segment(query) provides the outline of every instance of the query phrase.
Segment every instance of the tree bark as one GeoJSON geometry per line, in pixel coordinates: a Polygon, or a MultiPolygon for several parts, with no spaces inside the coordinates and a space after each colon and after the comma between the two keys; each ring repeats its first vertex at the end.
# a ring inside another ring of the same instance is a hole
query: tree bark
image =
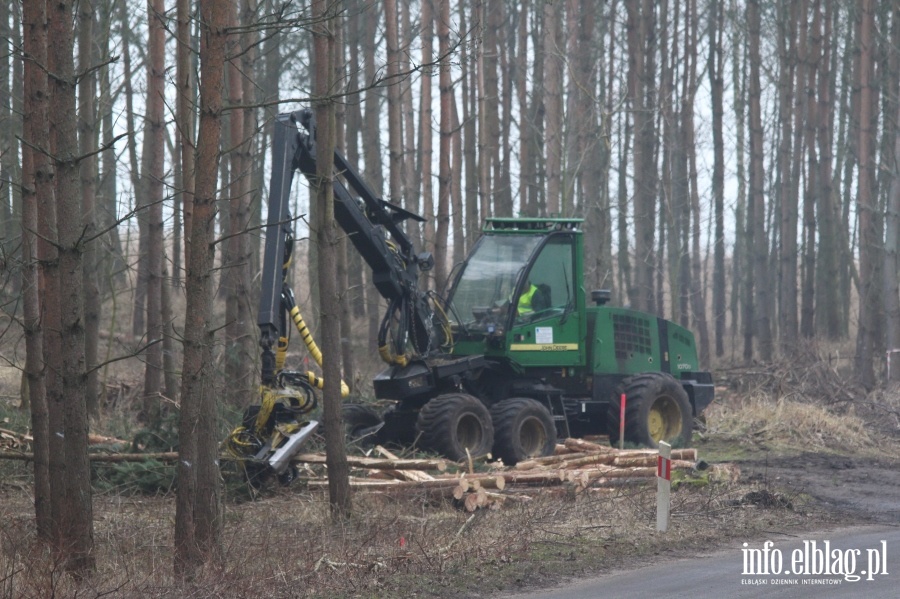
{"type": "Polygon", "coordinates": [[[52,12],[48,11],[49,37],[54,42],[48,46],[50,72],[55,73],[51,79],[49,124],[56,165],[56,198],[59,270],[58,296],[47,301],[57,301],[60,307],[60,352],[58,364],[60,377],[64,467],[61,487],[51,491],[64,493],[64,507],[58,522],[61,532],[59,548],[65,557],[65,568],[78,578],[88,577],[94,570],[92,504],[87,436],[86,383],[84,323],[82,224],[83,213],[78,185],[78,153],[76,106],[76,84],[74,68],[73,5],[69,0],[60,0],[52,4],[52,12]]]}
{"type": "Polygon", "coordinates": [[[837,340],[841,335],[840,286],[834,284],[842,278],[839,273],[840,239],[838,228],[838,211],[833,194],[834,177],[832,148],[835,124],[835,113],[831,90],[835,69],[836,54],[833,49],[835,45],[832,39],[833,0],[825,0],[825,14],[823,20],[823,50],[818,87],[819,119],[817,133],[817,143],[819,148],[820,182],[817,206],[817,224],[819,231],[819,243],[816,267],[816,285],[814,302],[816,309],[816,329],[829,340],[837,340]]]}
{"type": "MultiPolygon", "coordinates": [[[[242,104],[252,104],[244,98],[244,79],[253,72],[248,64],[243,64],[251,47],[241,43],[241,35],[232,35],[227,50],[227,78],[229,113],[229,137],[224,144],[230,148],[228,199],[230,229],[223,256],[223,285],[225,293],[225,377],[226,401],[233,406],[245,405],[251,394],[251,374],[254,361],[251,326],[250,289],[250,258],[248,232],[250,205],[249,199],[250,167],[249,152],[251,132],[244,129],[246,117],[242,104]]],[[[232,2],[229,19],[235,29],[251,23],[240,23],[237,3],[232,2]]]]}
{"type": "Polygon", "coordinates": [[[859,302],[855,365],[856,374],[864,388],[871,389],[875,383],[874,366],[874,353],[877,330],[878,298],[876,287],[879,283],[875,279],[876,265],[880,240],[876,235],[875,211],[877,199],[874,192],[874,158],[871,149],[875,133],[872,129],[874,50],[874,23],[875,17],[873,0],[862,0],[859,34],[860,55],[856,80],[860,89],[858,135],[858,188],[856,206],[859,222],[859,302]]]}
{"type": "Polygon", "coordinates": [[[804,109],[807,114],[804,133],[807,157],[807,182],[803,204],[803,259],[801,273],[799,333],[808,340],[815,335],[815,289],[817,253],[816,242],[818,224],[816,217],[816,208],[818,197],[822,190],[821,180],[822,172],[817,153],[817,138],[820,118],[818,101],[816,97],[817,79],[820,75],[822,38],[821,27],[822,23],[819,0],[815,0],[812,7],[813,19],[807,38],[809,42],[806,52],[806,97],[804,109]]]}
{"type": "MultiPolygon", "coordinates": [[[[464,189],[466,249],[470,249],[478,237],[482,219],[485,215],[479,213],[477,146],[478,142],[476,124],[476,101],[477,89],[476,80],[477,68],[472,68],[473,61],[467,49],[467,45],[463,44],[461,50],[462,139],[464,164],[464,189]]],[[[466,2],[462,0],[459,4],[459,17],[461,30],[468,30],[468,23],[474,23],[475,19],[466,20],[466,2]]]]}
{"type": "MultiPolygon", "coordinates": [[[[450,33],[450,15],[449,0],[438,0],[436,18],[440,64],[439,69],[439,92],[440,98],[438,200],[435,245],[435,275],[438,294],[443,296],[446,290],[448,253],[447,242],[449,235],[450,213],[452,183],[451,178],[452,172],[451,165],[453,161],[451,155],[454,130],[452,119],[453,90],[451,78],[450,33]]],[[[460,235],[454,238],[454,244],[463,241],[460,235]]]]}
{"type": "MultiPolygon", "coordinates": [[[[804,39],[806,34],[806,1],[801,1],[782,6],[782,10],[790,13],[781,17],[781,30],[778,37],[780,45],[780,74],[778,84],[779,98],[780,146],[777,152],[777,160],[780,181],[779,194],[780,213],[775,225],[780,241],[778,260],[778,290],[779,312],[778,320],[782,350],[787,355],[791,354],[798,337],[797,302],[798,243],[797,233],[800,171],[799,167],[802,154],[802,138],[794,134],[798,128],[802,130],[804,95],[799,89],[804,76],[799,56],[806,49],[798,46],[798,23],[804,39]]],[[[760,288],[765,286],[761,279],[757,284],[760,288]]],[[[766,310],[760,304],[758,310],[766,310]]]]}
{"type": "MultiPolygon", "coordinates": [[[[433,118],[432,101],[432,81],[431,70],[426,68],[420,79],[419,132],[419,178],[421,182],[421,196],[422,200],[421,215],[427,220],[423,224],[423,251],[432,248],[435,264],[432,281],[430,276],[425,277],[423,288],[438,289],[443,286],[446,269],[446,231],[443,237],[436,237],[435,232],[436,226],[433,186],[432,180],[433,140],[432,122],[433,118]]],[[[433,63],[434,13],[433,0],[421,0],[421,43],[422,47],[421,64],[426,65],[433,63]]],[[[443,147],[441,138],[439,152],[443,147]]],[[[439,162],[443,158],[439,154],[439,162]]],[[[439,173],[439,189],[441,174],[439,173]]]]}
{"type": "Polygon", "coordinates": [[[162,387],[162,342],[163,334],[162,311],[162,267],[164,258],[163,225],[164,140],[165,117],[164,113],[165,75],[165,25],[163,20],[165,9],[163,0],[151,0],[148,4],[148,27],[147,94],[142,156],[142,191],[146,240],[144,262],[146,266],[146,342],[149,346],[145,354],[144,395],[142,414],[145,421],[153,427],[159,426],[162,415],[161,391],[162,387]]]}
{"type": "Polygon", "coordinates": [[[558,1],[543,2],[544,26],[543,32],[544,40],[544,96],[546,120],[546,127],[544,133],[544,158],[546,166],[546,209],[545,216],[561,216],[562,172],[562,159],[563,137],[562,133],[563,114],[562,93],[563,63],[565,59],[561,38],[562,2],[558,1]]]}
{"type": "Polygon", "coordinates": [[[723,126],[724,114],[723,45],[724,11],[722,5],[723,0],[712,0],[709,24],[709,53],[707,70],[710,78],[712,113],[712,129],[714,158],[712,180],[715,226],[714,233],[713,296],[713,310],[715,346],[715,355],[720,358],[725,354],[726,314],[725,230],[724,175],[725,164],[723,126]]]}
{"type": "Polygon", "coordinates": [[[186,269],[190,261],[190,255],[194,182],[195,149],[194,124],[195,120],[193,107],[195,103],[193,76],[191,64],[192,43],[191,39],[190,0],[177,0],[176,91],[177,95],[176,108],[176,122],[181,136],[180,155],[183,187],[180,191],[183,216],[183,226],[184,264],[186,269]]]}
{"type": "Polygon", "coordinates": [[[48,159],[46,141],[49,137],[48,120],[48,81],[43,66],[47,64],[47,31],[46,4],[44,0],[26,3],[23,10],[25,65],[25,120],[24,133],[27,143],[23,145],[23,281],[24,323],[26,342],[26,374],[29,386],[34,458],[34,499],[37,537],[46,543],[52,540],[55,528],[52,507],[50,468],[50,424],[45,384],[44,331],[44,321],[39,291],[44,267],[38,267],[42,252],[38,233],[47,229],[39,226],[38,214],[49,210],[55,213],[52,201],[52,165],[48,159]]]}
{"type": "Polygon", "coordinates": [[[223,514],[217,455],[217,417],[215,379],[213,375],[212,276],[215,255],[214,234],[216,195],[222,113],[228,0],[200,0],[199,8],[202,21],[200,56],[201,70],[200,99],[200,123],[194,204],[192,220],[190,261],[187,265],[183,369],[179,433],[178,493],[176,499],[174,572],[180,580],[192,580],[205,562],[218,562],[221,557],[221,537],[223,514]]]}
{"type": "Polygon", "coordinates": [[[710,362],[710,347],[707,321],[705,288],[701,264],[703,260],[700,243],[701,233],[701,213],[696,162],[694,119],[693,108],[696,96],[697,34],[699,19],[695,0],[690,0],[690,13],[685,17],[690,32],[686,51],[688,58],[688,71],[686,75],[690,92],[688,98],[690,102],[684,116],[685,145],[688,163],[688,172],[690,184],[691,230],[691,284],[690,293],[693,324],[697,332],[700,364],[708,369],[710,362]]]}
{"type": "Polygon", "coordinates": [[[654,123],[655,101],[655,17],[653,3],[648,0],[630,0],[626,3],[628,16],[629,82],[629,95],[633,103],[634,119],[634,171],[635,175],[634,206],[635,270],[634,277],[635,292],[632,303],[634,308],[650,312],[656,311],[656,293],[654,279],[656,267],[655,245],[657,174],[655,154],[656,133],[654,123]]]}
{"type": "Polygon", "coordinates": [[[769,292],[765,283],[767,271],[768,255],[765,225],[763,142],[763,130],[761,112],[761,102],[760,16],[758,0],[749,0],[747,6],[747,16],[749,31],[749,59],[750,69],[749,92],[750,168],[750,191],[747,212],[747,248],[753,248],[752,267],[745,278],[747,299],[744,323],[745,330],[744,359],[749,361],[753,355],[753,337],[757,336],[759,356],[766,362],[772,357],[771,329],[768,314],[769,292]]]}
{"type": "MultiPolygon", "coordinates": [[[[363,150],[366,179],[378,193],[382,192],[384,185],[382,154],[380,135],[380,125],[382,118],[378,90],[370,84],[365,91],[363,150]]],[[[366,82],[372,82],[378,77],[375,61],[377,52],[378,14],[377,8],[381,0],[366,0],[366,5],[364,10],[365,34],[364,68],[366,82]]],[[[368,355],[377,355],[378,347],[377,339],[381,313],[380,308],[380,296],[374,286],[370,272],[365,290],[368,321],[368,355]]],[[[392,163],[388,162],[389,169],[392,163]]]]}
{"type": "Polygon", "coordinates": [[[319,250],[319,284],[322,301],[321,321],[324,387],[323,404],[330,509],[332,519],[339,523],[350,516],[352,504],[349,482],[349,467],[346,454],[341,403],[340,299],[334,274],[336,265],[337,227],[334,217],[334,199],[333,192],[335,132],[333,89],[333,58],[335,42],[332,32],[336,21],[335,4],[327,0],[314,0],[312,4],[315,72],[314,81],[317,157],[316,182],[314,186],[319,218],[317,225],[321,246],[319,250]]]}
{"type": "Polygon", "coordinates": [[[79,70],[82,74],[78,83],[78,133],[81,158],[79,164],[84,233],[87,242],[84,248],[83,274],[85,318],[85,358],[87,371],[86,388],[86,403],[89,415],[99,416],[99,377],[94,367],[97,363],[101,304],[98,284],[97,253],[98,241],[93,238],[97,232],[98,211],[96,206],[97,166],[96,156],[97,144],[94,98],[96,94],[95,74],[93,69],[94,43],[93,34],[94,12],[93,3],[89,0],[82,0],[78,6],[78,52],[79,70]]]}
{"type": "Polygon", "coordinates": [[[386,91],[388,106],[388,119],[389,181],[388,200],[395,204],[403,206],[403,141],[402,106],[401,89],[399,84],[400,62],[400,52],[398,32],[398,21],[396,0],[384,0],[385,36],[385,42],[387,46],[386,83],[387,87],[386,91]]]}

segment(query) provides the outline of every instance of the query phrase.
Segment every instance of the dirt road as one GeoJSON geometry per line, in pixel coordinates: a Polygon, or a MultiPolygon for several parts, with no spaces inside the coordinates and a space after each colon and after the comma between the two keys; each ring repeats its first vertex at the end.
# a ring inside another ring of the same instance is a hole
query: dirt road
{"type": "Polygon", "coordinates": [[[895,524],[900,523],[900,460],[887,458],[874,459],[863,457],[851,457],[818,453],[804,453],[796,457],[785,457],[771,458],[764,455],[752,460],[739,461],[743,476],[762,484],[788,492],[808,494],[818,500],[821,508],[843,513],[850,521],[895,524]]]}

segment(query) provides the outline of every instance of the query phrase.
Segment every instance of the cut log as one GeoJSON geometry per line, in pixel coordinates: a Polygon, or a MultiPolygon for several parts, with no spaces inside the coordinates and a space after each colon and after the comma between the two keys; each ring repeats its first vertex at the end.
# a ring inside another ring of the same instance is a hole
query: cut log
{"type": "MultiPolygon", "coordinates": [[[[396,489],[401,490],[420,489],[444,489],[449,497],[456,485],[456,481],[449,479],[437,479],[429,481],[405,481],[385,479],[386,480],[368,478],[350,477],[349,482],[350,486],[355,489],[396,489]]],[[[299,478],[298,481],[304,482],[311,489],[320,489],[327,488],[328,484],[328,478],[299,478]]]]}
{"type": "Polygon", "coordinates": [[[566,454],[557,454],[550,456],[540,457],[522,461],[516,464],[515,468],[518,470],[531,470],[576,459],[587,456],[592,454],[582,452],[576,453],[570,452],[566,454]]]}
{"type": "MultiPolygon", "coordinates": [[[[446,461],[442,459],[399,459],[373,458],[353,456],[347,456],[349,467],[389,470],[437,470],[443,472],[447,467],[446,461]]],[[[291,462],[299,462],[317,464],[326,464],[326,458],[324,453],[316,453],[314,454],[299,454],[293,458],[291,462]]]]}
{"type": "Polygon", "coordinates": [[[616,451],[614,448],[608,445],[603,445],[582,439],[571,438],[567,438],[564,442],[565,447],[574,452],[611,452],[616,451]]]}
{"type": "Polygon", "coordinates": [[[561,443],[556,443],[554,450],[554,455],[563,455],[573,453],[572,450],[568,449],[565,445],[561,443]]]}

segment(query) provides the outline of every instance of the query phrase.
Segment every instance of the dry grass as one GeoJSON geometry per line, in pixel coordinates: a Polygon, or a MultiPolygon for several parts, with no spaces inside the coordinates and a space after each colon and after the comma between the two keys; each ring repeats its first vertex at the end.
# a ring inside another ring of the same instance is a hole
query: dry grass
{"type": "Polygon", "coordinates": [[[897,446],[900,441],[900,388],[881,389],[867,394],[852,375],[852,352],[838,344],[827,344],[810,341],[796,348],[792,356],[771,364],[748,367],[721,368],[717,373],[716,401],[704,412],[709,436],[750,446],[762,444],[777,450],[873,453],[884,449],[885,445],[897,446]]]}
{"type": "Polygon", "coordinates": [[[809,522],[810,516],[801,510],[769,509],[735,505],[749,487],[732,483],[680,487],[673,499],[673,526],[665,536],[655,532],[655,485],[644,484],[613,490],[574,492],[563,488],[512,507],[470,514],[414,493],[401,498],[365,492],[355,495],[356,517],[342,525],[330,524],[325,496],[297,489],[272,493],[263,500],[227,506],[222,567],[209,570],[191,586],[179,586],[172,578],[174,499],[168,497],[148,498],[97,497],[94,502],[97,573],[88,583],[75,584],[34,539],[31,502],[22,492],[7,492],[0,502],[0,598],[33,599],[48,597],[288,597],[472,597],[576,574],[622,566],[677,547],[706,548],[729,537],[744,539],[773,526],[782,530],[809,522]]]}
{"type": "Polygon", "coordinates": [[[726,403],[717,403],[706,411],[707,432],[714,435],[767,443],[811,451],[821,450],[844,451],[855,451],[876,447],[877,443],[865,421],[857,415],[852,405],[838,413],[820,404],[759,394],[726,403]]]}

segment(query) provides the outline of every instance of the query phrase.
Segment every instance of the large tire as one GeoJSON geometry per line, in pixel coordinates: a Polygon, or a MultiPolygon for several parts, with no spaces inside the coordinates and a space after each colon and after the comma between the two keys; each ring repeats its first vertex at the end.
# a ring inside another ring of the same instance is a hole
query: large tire
{"type": "Polygon", "coordinates": [[[556,440],[556,429],[552,416],[547,408],[538,401],[528,398],[509,398],[494,405],[490,412],[494,427],[494,438],[493,453],[494,457],[502,459],[506,465],[514,465],[520,461],[530,458],[551,455],[554,451],[556,440]]]}
{"type": "Polygon", "coordinates": [[[417,423],[417,432],[419,436],[419,444],[422,448],[439,453],[454,461],[459,461],[467,458],[467,454],[474,458],[488,454],[493,446],[494,433],[490,414],[482,402],[470,395],[459,393],[440,395],[427,403],[419,412],[417,423]]]}
{"type": "Polygon", "coordinates": [[[342,409],[344,425],[346,436],[348,441],[364,446],[374,445],[375,440],[375,436],[373,429],[382,423],[382,419],[376,410],[368,406],[360,404],[344,404],[342,409]]]}
{"type": "Polygon", "coordinates": [[[691,442],[693,419],[692,409],[687,393],[678,381],[668,373],[648,372],[629,377],[622,382],[613,404],[609,418],[610,426],[609,435],[612,443],[617,443],[619,438],[619,397],[623,392],[626,397],[625,441],[639,446],[658,447],[659,441],[665,441],[676,447],[687,447],[691,442]]]}

